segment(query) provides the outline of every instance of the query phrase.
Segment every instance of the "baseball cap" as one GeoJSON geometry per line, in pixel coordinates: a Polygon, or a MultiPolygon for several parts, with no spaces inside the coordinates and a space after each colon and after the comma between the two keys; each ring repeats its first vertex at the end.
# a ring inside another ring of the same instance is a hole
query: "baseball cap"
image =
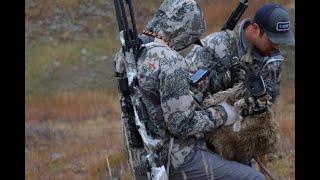
{"type": "Polygon", "coordinates": [[[261,8],[257,10],[253,21],[259,25],[261,29],[265,32],[270,41],[276,44],[286,44],[291,43],[289,44],[295,43],[295,40],[293,34],[290,29],[291,23],[291,19],[289,14],[288,11],[281,6],[277,4],[269,3],[271,4],[266,4],[261,7],[261,8]]]}

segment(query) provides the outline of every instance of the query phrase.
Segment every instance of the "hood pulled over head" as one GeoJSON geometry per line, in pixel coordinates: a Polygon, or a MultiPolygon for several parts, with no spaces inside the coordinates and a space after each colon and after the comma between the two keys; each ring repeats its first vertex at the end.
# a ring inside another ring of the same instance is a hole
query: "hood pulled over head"
{"type": "Polygon", "coordinates": [[[198,4],[193,0],[164,0],[160,7],[151,21],[147,25],[145,30],[154,32],[170,40],[173,45],[175,50],[180,50],[186,48],[200,38],[205,28],[205,22],[203,14],[198,4]]]}

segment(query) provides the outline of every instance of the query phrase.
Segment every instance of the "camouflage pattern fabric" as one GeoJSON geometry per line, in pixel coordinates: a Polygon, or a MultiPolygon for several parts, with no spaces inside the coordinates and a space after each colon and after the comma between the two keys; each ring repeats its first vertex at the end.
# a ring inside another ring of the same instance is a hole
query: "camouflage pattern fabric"
{"type": "MultiPolygon", "coordinates": [[[[168,160],[168,147],[170,136],[174,137],[174,141],[171,156],[171,168],[175,169],[191,158],[189,155],[193,147],[204,142],[203,134],[212,130],[224,124],[227,118],[226,112],[222,106],[218,106],[212,107],[207,110],[202,110],[197,104],[189,93],[189,87],[187,66],[184,58],[179,53],[172,49],[162,40],[155,37],[153,42],[145,44],[141,50],[137,63],[138,74],[137,75],[140,88],[157,99],[161,104],[156,104],[143,94],[140,94],[143,112],[149,116],[143,120],[150,135],[155,139],[161,139],[163,145],[156,150],[161,161],[166,164],[168,160]]],[[[204,30],[205,25],[203,15],[197,3],[192,0],[165,0],[154,17],[147,25],[146,30],[154,32],[171,40],[176,50],[183,49],[200,37],[204,30]]],[[[123,63],[123,55],[121,49],[116,55],[114,60],[115,70],[120,73],[124,72],[123,63]]],[[[125,122],[123,118],[121,122],[125,122]]]]}
{"type": "MultiPolygon", "coordinates": [[[[223,74],[231,68],[232,63],[241,59],[245,54],[249,48],[249,44],[245,38],[243,29],[246,24],[252,21],[249,19],[244,19],[235,27],[234,31],[225,31],[215,32],[207,36],[201,40],[203,47],[196,45],[186,57],[186,61],[191,72],[194,72],[200,68],[208,67],[209,65],[213,65],[214,69],[212,69],[212,78],[209,91],[214,93],[220,90],[226,90],[222,87],[231,87],[235,84],[224,84],[223,74]]],[[[272,97],[272,102],[274,102],[279,94],[279,88],[281,76],[281,69],[283,58],[279,51],[269,56],[261,56],[257,50],[253,48],[252,55],[253,62],[252,63],[253,68],[261,74],[264,80],[268,94],[272,97]]]]}
{"type": "Polygon", "coordinates": [[[203,14],[198,4],[193,0],[167,0],[163,2],[153,18],[146,26],[145,30],[154,32],[169,39],[174,45],[174,50],[180,50],[186,47],[191,44],[201,36],[204,31],[205,27],[205,23],[203,14]]]}
{"type": "MultiPolygon", "coordinates": [[[[156,139],[162,139],[164,146],[159,151],[164,162],[166,162],[170,134],[175,137],[172,152],[171,162],[173,167],[177,167],[187,160],[187,156],[193,147],[197,144],[196,141],[202,141],[195,136],[211,131],[215,128],[220,126],[225,122],[227,114],[221,106],[217,106],[213,109],[214,115],[210,111],[204,110],[200,110],[195,102],[189,92],[188,74],[186,70],[187,67],[182,56],[170,48],[161,40],[155,38],[155,42],[151,43],[142,51],[138,61],[138,73],[139,85],[148,93],[153,94],[160,99],[161,105],[160,109],[146,97],[141,97],[146,111],[150,118],[144,122],[152,137],[156,139]]],[[[121,58],[119,52],[117,58],[121,58]]]]}

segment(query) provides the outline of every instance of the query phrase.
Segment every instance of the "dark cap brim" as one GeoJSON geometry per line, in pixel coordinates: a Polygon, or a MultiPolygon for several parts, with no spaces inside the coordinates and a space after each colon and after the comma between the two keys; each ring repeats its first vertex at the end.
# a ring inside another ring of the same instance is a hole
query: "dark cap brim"
{"type": "Polygon", "coordinates": [[[266,31],[264,32],[268,35],[267,36],[270,40],[272,42],[276,44],[294,44],[295,42],[295,40],[292,32],[290,31],[283,33],[275,33],[266,31]]]}

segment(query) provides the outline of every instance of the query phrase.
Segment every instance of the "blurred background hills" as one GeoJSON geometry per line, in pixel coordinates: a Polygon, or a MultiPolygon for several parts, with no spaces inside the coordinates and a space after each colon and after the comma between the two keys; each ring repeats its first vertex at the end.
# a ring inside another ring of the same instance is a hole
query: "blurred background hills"
{"type": "MultiPolygon", "coordinates": [[[[59,0],[55,1],[35,0],[25,0],[26,13],[25,22],[25,58],[26,68],[25,75],[26,87],[25,92],[27,95],[38,94],[46,94],[59,91],[86,89],[115,89],[115,80],[113,77],[112,62],[113,54],[120,48],[119,41],[117,24],[112,0],[59,0]]],[[[199,0],[205,14],[207,26],[205,34],[206,35],[214,31],[218,31],[236,6],[239,1],[231,0],[217,0],[213,1],[205,0],[199,0]]],[[[153,14],[157,9],[162,1],[159,0],[135,0],[134,3],[136,19],[139,33],[141,32],[148,21],[152,18],[153,14]]],[[[242,17],[251,17],[256,9],[262,4],[269,1],[261,0],[253,0],[249,2],[249,7],[242,17]]],[[[278,1],[278,2],[288,7],[294,16],[293,2],[288,0],[278,1]]],[[[291,58],[285,62],[291,61],[291,58]]]]}

